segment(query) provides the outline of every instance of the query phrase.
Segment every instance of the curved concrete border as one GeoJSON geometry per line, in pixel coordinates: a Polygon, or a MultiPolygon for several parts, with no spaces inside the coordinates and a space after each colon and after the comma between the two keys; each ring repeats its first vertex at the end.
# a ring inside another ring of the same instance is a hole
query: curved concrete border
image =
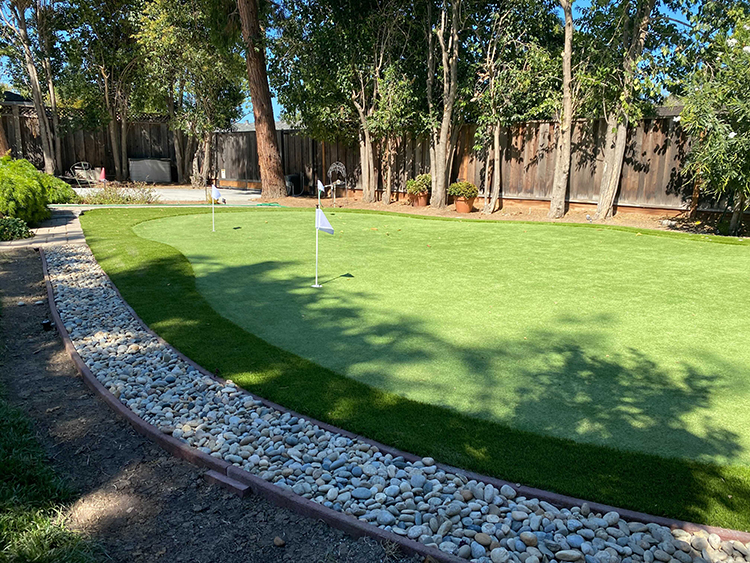
{"type": "MultiPolygon", "coordinates": [[[[398,544],[408,553],[415,553],[439,562],[458,563],[465,560],[359,520],[355,517],[338,512],[281,488],[227,462],[210,456],[169,435],[163,433],[137,416],[104,387],[96,378],[77,353],[58,312],[43,250],[39,249],[51,312],[59,333],[67,350],[87,385],[96,393],[118,414],[131,423],[139,433],[149,438],[174,455],[201,467],[205,467],[249,487],[253,492],[281,506],[292,509],[301,514],[323,520],[330,525],[357,537],[366,536],[398,544]]],[[[619,508],[526,486],[518,486],[510,482],[438,463],[439,467],[447,472],[462,473],[471,479],[490,483],[498,489],[507,484],[516,489],[519,496],[538,498],[560,507],[570,508],[587,502],[593,512],[617,512],[626,520],[645,523],[653,523],[673,529],[682,529],[691,533],[701,530],[718,535],[723,540],[750,542],[750,533],[682,521],[619,508]]],[[[323,429],[375,445],[383,452],[398,456],[412,462],[419,461],[420,457],[394,448],[314,419],[249,393],[242,388],[243,392],[262,402],[267,407],[305,419],[323,429]]],[[[147,332],[202,374],[222,383],[226,381],[206,370],[176,349],[147,326],[122,296],[105,271],[105,276],[127,309],[147,332]]]]}

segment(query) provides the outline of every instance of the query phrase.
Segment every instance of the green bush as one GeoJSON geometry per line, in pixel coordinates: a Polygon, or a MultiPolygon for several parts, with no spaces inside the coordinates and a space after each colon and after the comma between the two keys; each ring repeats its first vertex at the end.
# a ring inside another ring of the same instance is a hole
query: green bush
{"type": "Polygon", "coordinates": [[[33,234],[29,229],[25,221],[15,217],[0,217],[0,241],[8,241],[18,239],[29,238],[33,236],[33,234]]]}
{"type": "Polygon", "coordinates": [[[463,197],[467,199],[475,198],[478,194],[478,190],[476,186],[469,182],[464,181],[460,181],[450,185],[448,189],[448,194],[455,197],[463,197]]]}
{"type": "Polygon", "coordinates": [[[406,190],[408,194],[416,195],[425,193],[431,190],[431,174],[420,174],[416,178],[408,180],[406,184],[406,190]]]}
{"type": "Polygon", "coordinates": [[[9,157],[1,157],[0,162],[0,214],[10,217],[16,217],[23,220],[27,223],[36,223],[49,217],[48,202],[46,189],[40,177],[42,174],[28,161],[21,159],[15,160],[9,157]]]}
{"type": "Polygon", "coordinates": [[[0,162],[0,214],[21,219],[28,223],[36,223],[49,217],[48,204],[71,203],[76,203],[80,200],[69,185],[55,177],[38,171],[31,163],[23,159],[13,159],[9,157],[1,157],[0,162]]]}
{"type": "Polygon", "coordinates": [[[53,176],[39,172],[39,179],[46,191],[49,204],[58,204],[79,203],[80,198],[75,192],[69,184],[53,176]]]}

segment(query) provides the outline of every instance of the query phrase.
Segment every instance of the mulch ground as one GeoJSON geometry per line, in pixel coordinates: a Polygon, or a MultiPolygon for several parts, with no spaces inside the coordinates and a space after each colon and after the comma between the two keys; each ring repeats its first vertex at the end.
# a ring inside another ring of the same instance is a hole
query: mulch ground
{"type": "Polygon", "coordinates": [[[0,253],[0,297],[2,304],[0,326],[0,375],[12,402],[28,414],[55,470],[78,491],[78,498],[69,508],[69,525],[101,543],[110,561],[137,562],[164,561],[247,563],[302,562],[306,563],[367,562],[417,563],[418,559],[405,557],[395,547],[364,538],[356,540],[316,520],[303,517],[256,497],[240,499],[204,481],[203,470],[171,457],[134,432],[130,426],[119,419],[85,387],[55,330],[43,332],[42,321],[50,317],[39,254],[30,248],[0,253]],[[274,546],[276,536],[285,539],[285,547],[274,546]]]}

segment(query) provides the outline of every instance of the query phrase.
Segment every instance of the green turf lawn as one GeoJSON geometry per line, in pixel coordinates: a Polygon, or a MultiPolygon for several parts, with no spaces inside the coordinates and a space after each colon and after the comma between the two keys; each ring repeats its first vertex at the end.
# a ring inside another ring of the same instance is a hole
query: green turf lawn
{"type": "Polygon", "coordinates": [[[187,209],[101,210],[84,216],[82,223],[94,252],[131,304],[152,327],[201,364],[272,400],[391,444],[461,466],[569,494],[651,512],[743,529],[750,527],[750,395],[747,345],[749,245],[710,244],[705,237],[639,234],[635,230],[537,224],[423,220],[391,214],[328,212],[337,235],[321,235],[321,290],[310,289],[314,249],[313,214],[305,210],[256,210],[217,214],[217,233],[210,232],[210,218],[187,209]]]}

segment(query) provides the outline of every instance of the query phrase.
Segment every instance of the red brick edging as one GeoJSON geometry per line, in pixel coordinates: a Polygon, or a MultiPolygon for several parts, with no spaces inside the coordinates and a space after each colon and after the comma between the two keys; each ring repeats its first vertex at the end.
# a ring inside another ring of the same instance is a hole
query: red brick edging
{"type": "MultiPolygon", "coordinates": [[[[459,563],[465,560],[362,521],[352,516],[338,512],[268,482],[221,459],[212,457],[161,431],[137,416],[99,382],[77,352],[57,310],[44,252],[39,248],[50,308],[55,324],[66,348],[86,384],[119,415],[130,423],[137,432],[150,439],[175,456],[216,473],[212,477],[215,482],[226,485],[229,479],[247,486],[252,492],[282,506],[306,516],[315,518],[356,537],[366,536],[400,545],[407,553],[415,553],[441,563],[459,563]]],[[[619,508],[594,502],[587,502],[593,512],[617,511],[625,520],[647,523],[654,523],[673,529],[677,528],[692,532],[700,530],[719,535],[724,540],[750,542],[750,533],[682,521],[619,508]]],[[[519,496],[532,497],[563,507],[581,506],[585,500],[525,486],[518,486],[509,482],[438,463],[439,468],[452,473],[461,473],[472,479],[492,484],[499,490],[505,483],[515,488],[519,496]]],[[[317,420],[251,394],[238,387],[243,392],[260,401],[266,406],[302,418],[326,430],[353,439],[357,439],[376,446],[383,452],[414,462],[421,458],[317,420]]],[[[145,324],[122,296],[107,274],[103,272],[124,305],[145,330],[162,344],[170,347],[179,357],[204,375],[225,384],[225,381],[204,369],[165,341],[145,324]]],[[[240,492],[244,497],[245,486],[240,492]]]]}

